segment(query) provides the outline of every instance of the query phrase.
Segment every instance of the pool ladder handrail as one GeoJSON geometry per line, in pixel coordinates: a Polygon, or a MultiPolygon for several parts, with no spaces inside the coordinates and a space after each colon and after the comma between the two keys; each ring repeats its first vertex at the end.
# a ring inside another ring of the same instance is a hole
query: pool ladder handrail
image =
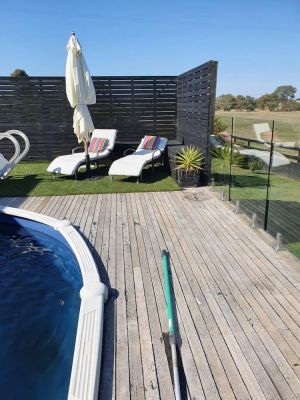
{"type": "Polygon", "coordinates": [[[30,143],[28,137],[22,132],[18,130],[10,130],[4,133],[0,133],[0,140],[4,139],[8,139],[14,144],[15,150],[14,154],[2,168],[0,171],[0,179],[5,179],[9,173],[27,154],[30,148],[30,143]],[[20,137],[23,139],[24,143],[24,148],[21,152],[21,148],[19,142],[15,137],[16,136],[20,137]]]}

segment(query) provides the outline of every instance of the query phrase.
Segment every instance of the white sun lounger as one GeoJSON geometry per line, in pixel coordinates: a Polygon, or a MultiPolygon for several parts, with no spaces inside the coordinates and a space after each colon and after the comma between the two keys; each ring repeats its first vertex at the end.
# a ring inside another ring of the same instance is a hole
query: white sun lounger
{"type": "MultiPolygon", "coordinates": [[[[270,143],[266,143],[271,141],[271,131],[270,127],[268,123],[259,123],[257,124],[253,124],[253,128],[256,135],[257,140],[267,146],[270,147],[270,143]],[[268,135],[269,133],[270,138],[266,139],[267,138],[263,138],[263,135],[268,135]]],[[[297,144],[296,143],[295,141],[285,142],[280,142],[274,135],[274,146],[283,147],[293,147],[297,144]]]]}
{"type": "Polygon", "coordinates": [[[154,166],[154,162],[163,156],[168,140],[167,138],[161,137],[157,146],[156,150],[143,149],[143,142],[145,138],[143,138],[137,149],[131,154],[124,157],[113,162],[109,170],[109,175],[112,179],[113,176],[130,176],[137,177],[137,184],[141,178],[143,168],[147,164],[152,163],[152,167],[154,166]]]}
{"type": "MultiPolygon", "coordinates": [[[[256,135],[257,140],[261,143],[265,145],[266,147],[270,148],[271,146],[269,142],[271,142],[271,131],[270,127],[268,123],[259,123],[257,124],[253,124],[253,128],[256,135]],[[270,136],[269,140],[263,137],[264,134],[270,136]]],[[[240,151],[241,154],[253,156],[260,159],[268,165],[269,165],[270,154],[269,151],[263,151],[252,149],[254,150],[249,150],[245,149],[245,150],[240,151]]],[[[272,167],[278,167],[290,164],[289,159],[283,154],[277,151],[273,151],[272,163],[272,167]]],[[[295,142],[286,142],[282,143],[278,142],[274,136],[274,146],[281,147],[291,147],[295,146],[295,142]]]]}
{"type": "MultiPolygon", "coordinates": [[[[51,173],[56,174],[75,175],[76,179],[79,167],[85,164],[86,162],[85,152],[81,152],[77,153],[75,151],[83,147],[78,147],[72,150],[72,154],[61,156],[54,159],[48,167],[47,171],[51,173]]],[[[90,160],[92,162],[96,162],[106,157],[110,154],[114,147],[116,139],[117,133],[117,129],[95,129],[92,134],[91,140],[94,138],[106,138],[109,140],[109,144],[103,152],[97,153],[93,153],[89,152],[90,160]]]]}
{"type": "Polygon", "coordinates": [[[30,144],[27,136],[23,132],[16,130],[10,130],[4,133],[0,133],[0,140],[7,139],[13,143],[14,147],[14,153],[8,161],[0,152],[0,179],[5,179],[11,170],[25,157],[28,152],[30,148],[30,144]],[[19,139],[22,138],[24,142],[24,147],[22,151],[20,146],[19,139]]]}

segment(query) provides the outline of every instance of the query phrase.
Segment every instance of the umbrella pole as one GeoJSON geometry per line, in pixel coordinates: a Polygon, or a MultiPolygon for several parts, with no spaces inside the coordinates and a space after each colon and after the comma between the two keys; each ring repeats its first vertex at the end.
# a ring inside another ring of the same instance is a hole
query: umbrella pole
{"type": "Polygon", "coordinates": [[[91,176],[90,159],[88,151],[88,143],[86,139],[83,139],[84,145],[85,154],[86,164],[86,171],[87,177],[90,177],[91,176]]]}

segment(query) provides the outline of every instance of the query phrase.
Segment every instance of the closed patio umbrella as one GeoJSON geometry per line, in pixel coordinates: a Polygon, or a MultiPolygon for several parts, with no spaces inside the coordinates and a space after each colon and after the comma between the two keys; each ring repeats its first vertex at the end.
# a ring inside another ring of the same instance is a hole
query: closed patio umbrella
{"type": "Polygon", "coordinates": [[[72,108],[74,108],[73,123],[74,132],[77,136],[79,143],[83,142],[85,151],[87,173],[90,174],[90,163],[88,151],[89,134],[95,129],[87,105],[96,103],[96,96],[94,86],[89,71],[82,53],[82,49],[74,33],[72,33],[67,45],[66,80],[66,91],[67,97],[72,108]]]}

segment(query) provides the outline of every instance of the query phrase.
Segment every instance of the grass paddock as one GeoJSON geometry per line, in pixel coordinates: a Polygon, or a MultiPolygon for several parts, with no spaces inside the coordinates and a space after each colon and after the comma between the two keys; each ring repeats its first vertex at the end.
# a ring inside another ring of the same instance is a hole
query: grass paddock
{"type": "Polygon", "coordinates": [[[272,120],[275,120],[275,135],[282,141],[295,141],[300,146],[300,111],[290,112],[278,112],[256,111],[252,112],[238,111],[217,111],[216,115],[221,117],[228,125],[227,131],[230,131],[231,122],[231,118],[235,116],[235,135],[255,139],[255,135],[252,124],[257,123],[268,122],[271,128],[272,120]]]}

